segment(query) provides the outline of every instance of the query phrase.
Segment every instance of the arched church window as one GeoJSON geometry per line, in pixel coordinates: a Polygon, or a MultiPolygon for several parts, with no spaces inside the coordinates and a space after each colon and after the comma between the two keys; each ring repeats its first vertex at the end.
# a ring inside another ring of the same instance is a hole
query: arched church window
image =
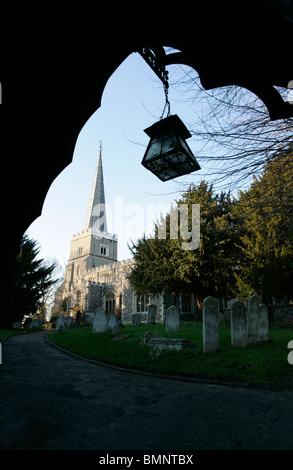
{"type": "Polygon", "coordinates": [[[77,303],[80,304],[81,300],[81,291],[77,291],[77,303]]]}
{"type": "Polygon", "coordinates": [[[112,292],[110,292],[106,294],[106,314],[113,312],[115,308],[115,294],[112,292]]]}
{"type": "Polygon", "coordinates": [[[78,264],[77,268],[76,273],[77,271],[77,276],[81,275],[80,274],[80,267],[78,264]]]}

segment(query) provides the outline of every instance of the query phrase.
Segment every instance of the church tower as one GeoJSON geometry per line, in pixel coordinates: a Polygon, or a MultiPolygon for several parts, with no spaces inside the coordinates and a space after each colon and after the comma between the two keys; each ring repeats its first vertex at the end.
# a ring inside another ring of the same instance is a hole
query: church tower
{"type": "Polygon", "coordinates": [[[117,236],[107,232],[106,208],[102,160],[102,147],[100,143],[98,159],[91,190],[82,232],[73,235],[71,241],[70,258],[66,268],[65,281],[69,289],[79,279],[83,278],[86,271],[107,264],[111,264],[117,260],[117,236]]]}

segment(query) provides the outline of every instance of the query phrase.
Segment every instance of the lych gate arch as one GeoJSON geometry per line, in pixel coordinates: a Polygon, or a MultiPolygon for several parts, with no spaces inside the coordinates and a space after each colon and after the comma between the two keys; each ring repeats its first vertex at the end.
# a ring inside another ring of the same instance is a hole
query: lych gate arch
{"type": "Polygon", "coordinates": [[[7,277],[13,263],[19,240],[28,227],[41,213],[43,202],[51,184],[58,175],[72,160],[74,148],[79,132],[90,117],[100,106],[102,93],[108,80],[121,63],[133,52],[149,47],[163,64],[180,63],[189,65],[197,70],[204,87],[209,88],[232,84],[243,86],[257,94],[267,105],[272,119],[293,116],[293,106],[282,101],[274,86],[287,86],[293,77],[290,60],[293,25],[291,21],[293,13],[283,1],[261,1],[259,11],[256,11],[255,2],[245,1],[240,10],[227,1],[219,2],[197,2],[193,12],[190,8],[190,2],[181,2],[176,11],[168,4],[159,9],[148,3],[144,9],[134,9],[123,4],[115,6],[104,4],[97,11],[95,5],[86,0],[77,6],[66,2],[32,2],[24,6],[22,2],[14,2],[2,7],[2,21],[12,26],[1,34],[1,65],[0,78],[3,103],[0,107],[1,127],[0,149],[2,164],[2,225],[5,229],[5,249],[2,255],[2,278],[7,277]],[[179,51],[175,54],[165,57],[162,45],[173,47],[179,51]]]}

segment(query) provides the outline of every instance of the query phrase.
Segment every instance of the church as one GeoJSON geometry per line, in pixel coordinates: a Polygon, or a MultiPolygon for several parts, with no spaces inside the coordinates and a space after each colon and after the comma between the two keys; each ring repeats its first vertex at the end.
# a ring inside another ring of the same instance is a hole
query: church
{"type": "Polygon", "coordinates": [[[108,233],[102,158],[102,148],[100,144],[97,163],[82,232],[72,235],[69,260],[65,270],[65,277],[64,281],[56,293],[54,311],[63,299],[67,299],[67,315],[74,317],[82,316],[84,324],[92,324],[94,311],[99,307],[103,307],[107,314],[114,313],[120,318],[123,323],[131,323],[133,314],[139,313],[143,322],[147,319],[148,305],[156,305],[156,322],[160,323],[164,322],[164,315],[167,308],[175,302],[181,311],[182,319],[195,318],[196,306],[192,296],[182,296],[175,298],[171,295],[165,294],[155,295],[139,295],[133,289],[127,277],[134,263],[131,259],[124,261],[117,261],[118,245],[118,237],[114,234],[108,233]]]}

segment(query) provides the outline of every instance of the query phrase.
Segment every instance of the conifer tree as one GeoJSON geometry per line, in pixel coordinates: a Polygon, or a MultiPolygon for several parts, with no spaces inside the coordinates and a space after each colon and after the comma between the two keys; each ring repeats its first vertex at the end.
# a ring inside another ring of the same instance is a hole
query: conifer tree
{"type": "Polygon", "coordinates": [[[15,321],[21,321],[24,316],[36,313],[40,302],[45,293],[56,281],[51,276],[56,264],[45,265],[44,260],[37,258],[39,251],[36,241],[28,238],[25,234],[21,241],[18,254],[16,258],[10,281],[9,282],[1,283],[0,288],[1,310],[0,311],[0,325],[6,327],[12,327],[15,321]]]}
{"type": "MultiPolygon", "coordinates": [[[[233,201],[229,193],[214,194],[212,186],[208,186],[203,180],[197,188],[193,185],[183,194],[180,200],[176,201],[176,208],[180,219],[180,204],[189,204],[189,219],[191,219],[191,210],[192,204],[200,204],[200,244],[198,249],[192,250],[182,250],[182,238],[180,232],[178,239],[170,239],[170,213],[156,224],[156,233],[158,233],[162,225],[166,223],[166,239],[160,239],[156,236],[149,238],[144,237],[130,247],[136,263],[129,277],[134,289],[139,293],[148,293],[156,294],[164,291],[176,294],[193,293],[200,309],[205,296],[212,295],[218,297],[223,296],[230,297],[233,293],[235,282],[234,272],[239,249],[236,244],[239,236],[232,218],[233,201]]],[[[189,220],[189,231],[191,228],[191,220],[189,220]]]]}
{"type": "Polygon", "coordinates": [[[234,209],[234,218],[238,214],[238,223],[243,225],[244,233],[241,238],[241,256],[239,260],[240,273],[236,273],[237,285],[237,293],[246,299],[253,293],[257,293],[262,296],[265,301],[270,302],[275,298],[289,299],[293,297],[293,228],[292,221],[293,199],[293,165],[292,154],[278,154],[268,160],[260,177],[256,178],[248,191],[240,194],[239,200],[234,209]]]}

